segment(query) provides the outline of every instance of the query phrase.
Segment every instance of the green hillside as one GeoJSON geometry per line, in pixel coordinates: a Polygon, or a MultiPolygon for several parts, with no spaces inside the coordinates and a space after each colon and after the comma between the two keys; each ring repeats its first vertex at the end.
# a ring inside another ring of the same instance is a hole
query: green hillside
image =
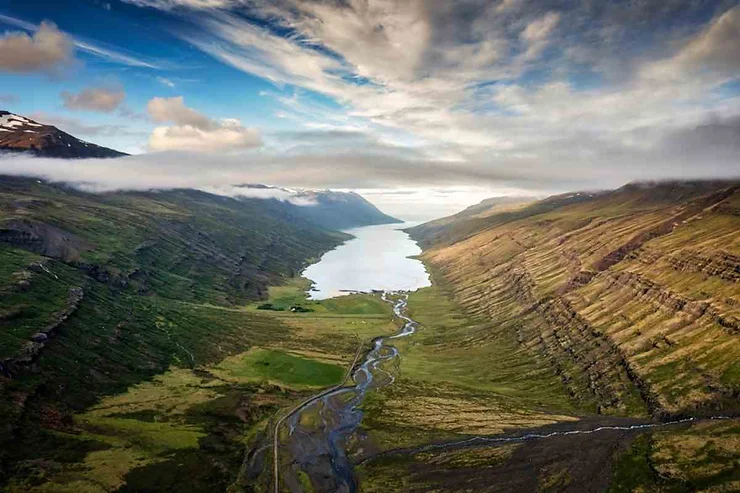
{"type": "Polygon", "coordinates": [[[191,190],[94,194],[32,179],[4,177],[0,178],[0,422],[0,484],[12,477],[37,476],[40,481],[62,462],[78,460],[96,446],[89,440],[70,440],[75,433],[74,416],[102,398],[164,373],[172,366],[189,368],[214,363],[255,346],[275,344],[289,337],[290,327],[255,310],[245,312],[241,305],[267,297],[267,285],[277,285],[296,275],[306,264],[348,237],[299,220],[274,201],[232,199],[191,190]]]}

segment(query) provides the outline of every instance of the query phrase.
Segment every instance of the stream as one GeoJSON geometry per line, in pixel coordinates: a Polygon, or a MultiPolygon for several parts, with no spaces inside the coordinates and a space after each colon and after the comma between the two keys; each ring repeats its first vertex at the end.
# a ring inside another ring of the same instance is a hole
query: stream
{"type": "Polygon", "coordinates": [[[295,412],[288,420],[289,433],[288,446],[293,461],[291,471],[283,471],[283,479],[291,491],[298,492],[303,491],[300,474],[307,475],[316,491],[347,492],[357,491],[351,463],[345,452],[349,437],[356,432],[361,433],[359,426],[362,419],[362,412],[359,408],[368,391],[390,385],[396,380],[392,373],[382,366],[397,364],[398,351],[389,341],[414,334],[419,325],[405,314],[408,295],[404,293],[394,293],[386,291],[382,296],[383,300],[393,304],[394,315],[404,322],[402,329],[394,335],[376,338],[372,342],[372,347],[351,375],[355,386],[340,388],[320,396],[295,412]]]}

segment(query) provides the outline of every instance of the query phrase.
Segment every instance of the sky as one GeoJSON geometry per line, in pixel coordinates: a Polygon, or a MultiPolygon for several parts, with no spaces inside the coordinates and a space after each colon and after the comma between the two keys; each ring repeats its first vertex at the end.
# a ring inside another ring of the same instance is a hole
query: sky
{"type": "Polygon", "coordinates": [[[634,180],[740,177],[740,2],[721,0],[643,0],[639,1],[553,0],[0,0],[0,108],[55,125],[77,137],[133,154],[114,162],[95,160],[76,162],[0,157],[0,171],[31,174],[92,184],[99,189],[168,187],[217,187],[250,182],[284,186],[357,190],[389,213],[416,220],[446,214],[493,195],[544,195],[568,191],[613,188],[634,180]]]}

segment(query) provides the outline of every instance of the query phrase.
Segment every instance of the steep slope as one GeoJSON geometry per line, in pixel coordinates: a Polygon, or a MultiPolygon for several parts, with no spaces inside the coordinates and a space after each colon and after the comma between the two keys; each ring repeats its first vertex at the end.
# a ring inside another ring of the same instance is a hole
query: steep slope
{"type": "MultiPolygon", "coordinates": [[[[59,455],[59,430],[76,433],[72,415],[105,396],[165,372],[172,365],[191,367],[214,362],[257,345],[273,344],[286,338],[289,328],[257,312],[245,312],[239,305],[266,296],[268,284],[275,285],[299,272],[306,264],[348,237],[296,220],[268,200],[241,200],[190,190],[156,192],[93,194],[33,179],[2,177],[0,183],[0,411],[0,486],[9,475],[27,477],[37,458],[59,455]]],[[[65,450],[74,457],[87,452],[84,443],[66,440],[65,450]]]]}
{"type": "Polygon", "coordinates": [[[108,158],[125,156],[127,154],[80,140],[50,125],[45,125],[19,115],[0,110],[0,152],[29,152],[36,156],[58,158],[108,158]]]}
{"type": "Polygon", "coordinates": [[[430,245],[445,242],[453,242],[479,230],[486,224],[488,218],[499,213],[516,211],[526,205],[532,203],[535,199],[518,197],[495,197],[484,200],[453,215],[426,222],[414,228],[415,235],[423,245],[430,245]]]}
{"type": "Polygon", "coordinates": [[[338,192],[327,190],[319,191],[303,191],[300,196],[315,204],[298,208],[296,212],[318,225],[332,229],[345,229],[362,226],[395,223],[399,223],[402,221],[381,212],[378,208],[358,194],[353,192],[338,192]]]}
{"type": "Polygon", "coordinates": [[[382,212],[377,207],[357,193],[351,192],[340,192],[329,190],[297,190],[261,185],[242,185],[235,188],[235,193],[248,197],[258,196],[267,198],[272,197],[284,207],[288,213],[298,218],[328,229],[337,230],[348,229],[356,227],[402,222],[382,212]]]}
{"type": "Polygon", "coordinates": [[[468,221],[454,221],[434,232],[423,226],[409,231],[426,246],[424,257],[440,277],[451,285],[457,300],[471,312],[515,333],[520,345],[551,366],[573,397],[585,408],[604,414],[640,414],[646,411],[657,416],[706,413],[729,409],[740,410],[740,338],[740,289],[738,283],[740,268],[740,188],[736,182],[678,182],[629,185],[613,192],[556,196],[512,212],[497,213],[481,220],[473,231],[468,221]]]}

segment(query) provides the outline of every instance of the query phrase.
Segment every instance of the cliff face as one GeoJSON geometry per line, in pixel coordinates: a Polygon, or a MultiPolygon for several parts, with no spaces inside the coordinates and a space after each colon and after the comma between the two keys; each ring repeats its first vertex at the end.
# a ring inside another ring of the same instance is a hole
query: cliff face
{"type": "Polygon", "coordinates": [[[410,232],[426,244],[425,259],[449,285],[457,298],[468,310],[515,331],[520,344],[550,363],[576,401],[599,413],[673,415],[740,408],[740,187],[737,183],[700,182],[631,185],[613,192],[547,199],[512,212],[488,216],[476,231],[459,238],[460,224],[453,222],[429,239],[423,227],[410,232]]]}

